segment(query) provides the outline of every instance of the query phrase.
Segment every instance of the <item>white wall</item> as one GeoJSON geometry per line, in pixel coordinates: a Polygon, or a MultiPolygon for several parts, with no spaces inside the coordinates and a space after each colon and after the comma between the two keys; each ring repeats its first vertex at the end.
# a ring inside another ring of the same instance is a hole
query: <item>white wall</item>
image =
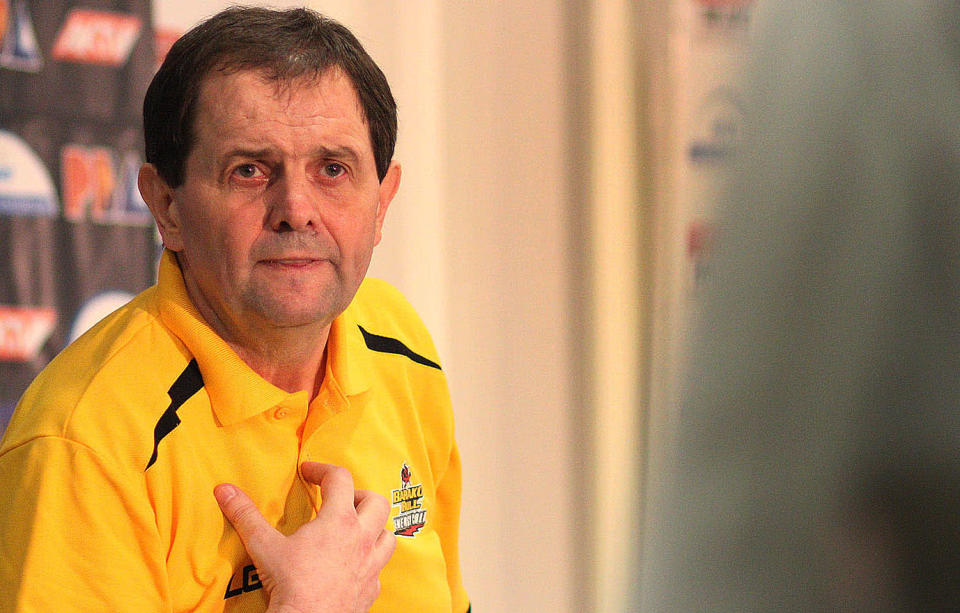
{"type": "Polygon", "coordinates": [[[443,4],[443,46],[446,245],[451,346],[448,362],[469,488],[464,492],[464,569],[478,611],[571,611],[575,592],[573,540],[588,501],[574,493],[571,405],[572,353],[569,334],[567,161],[564,155],[564,77],[561,57],[563,36],[560,10],[554,1],[492,1],[443,4]]]}

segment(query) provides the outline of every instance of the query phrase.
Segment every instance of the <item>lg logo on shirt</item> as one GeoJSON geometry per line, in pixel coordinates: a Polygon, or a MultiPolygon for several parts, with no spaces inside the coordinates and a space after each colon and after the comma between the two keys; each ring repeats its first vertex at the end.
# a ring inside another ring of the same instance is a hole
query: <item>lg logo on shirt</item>
{"type": "Polygon", "coordinates": [[[228,583],[224,598],[225,600],[239,595],[243,593],[251,592],[262,588],[263,587],[258,575],[256,567],[252,564],[244,567],[240,573],[242,576],[242,580],[237,579],[237,572],[233,575],[228,583]],[[233,587],[238,583],[237,587],[233,587]]]}

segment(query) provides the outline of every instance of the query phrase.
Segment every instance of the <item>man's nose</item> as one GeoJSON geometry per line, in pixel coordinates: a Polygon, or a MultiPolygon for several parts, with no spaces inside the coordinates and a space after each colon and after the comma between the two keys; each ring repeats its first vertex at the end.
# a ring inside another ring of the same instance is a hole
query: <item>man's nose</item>
{"type": "Polygon", "coordinates": [[[319,199],[315,192],[316,188],[304,173],[285,173],[282,177],[274,186],[270,195],[268,225],[277,232],[288,231],[318,230],[320,223],[319,199]]]}

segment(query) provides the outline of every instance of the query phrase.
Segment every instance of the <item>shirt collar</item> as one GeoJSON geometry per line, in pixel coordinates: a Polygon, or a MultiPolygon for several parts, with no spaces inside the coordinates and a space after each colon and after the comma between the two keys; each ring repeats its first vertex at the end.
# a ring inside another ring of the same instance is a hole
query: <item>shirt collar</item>
{"type": "Polygon", "coordinates": [[[371,387],[372,363],[369,350],[365,345],[352,301],[347,309],[332,322],[327,345],[327,369],[322,387],[326,387],[330,384],[335,384],[346,397],[362,393],[371,387]]]}
{"type": "MultiPolygon", "coordinates": [[[[294,405],[304,405],[310,400],[306,391],[291,394],[273,385],[250,368],[222,338],[205,321],[187,294],[181,271],[173,253],[166,249],[162,255],[158,277],[158,289],[161,319],[186,346],[198,363],[213,410],[220,425],[228,425],[237,423],[286,402],[294,405]]],[[[346,397],[365,392],[370,387],[371,360],[353,310],[349,308],[332,322],[327,344],[327,367],[322,387],[337,388],[346,397]]]]}
{"type": "MultiPolygon", "coordinates": [[[[160,303],[160,315],[163,321],[186,346],[197,362],[215,415],[221,425],[230,425],[261,413],[295,396],[273,385],[254,372],[210,326],[203,318],[187,294],[181,271],[172,251],[165,250],[162,256],[158,277],[158,291],[160,303]]],[[[306,392],[300,392],[304,396],[299,402],[306,402],[306,392]]]]}

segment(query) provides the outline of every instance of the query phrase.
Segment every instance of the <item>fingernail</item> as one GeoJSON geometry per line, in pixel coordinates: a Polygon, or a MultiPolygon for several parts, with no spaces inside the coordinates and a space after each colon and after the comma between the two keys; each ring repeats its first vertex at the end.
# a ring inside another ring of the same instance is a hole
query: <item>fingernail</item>
{"type": "Polygon", "coordinates": [[[231,484],[219,484],[214,489],[214,495],[219,503],[224,504],[236,495],[237,491],[237,488],[231,484]]]}

